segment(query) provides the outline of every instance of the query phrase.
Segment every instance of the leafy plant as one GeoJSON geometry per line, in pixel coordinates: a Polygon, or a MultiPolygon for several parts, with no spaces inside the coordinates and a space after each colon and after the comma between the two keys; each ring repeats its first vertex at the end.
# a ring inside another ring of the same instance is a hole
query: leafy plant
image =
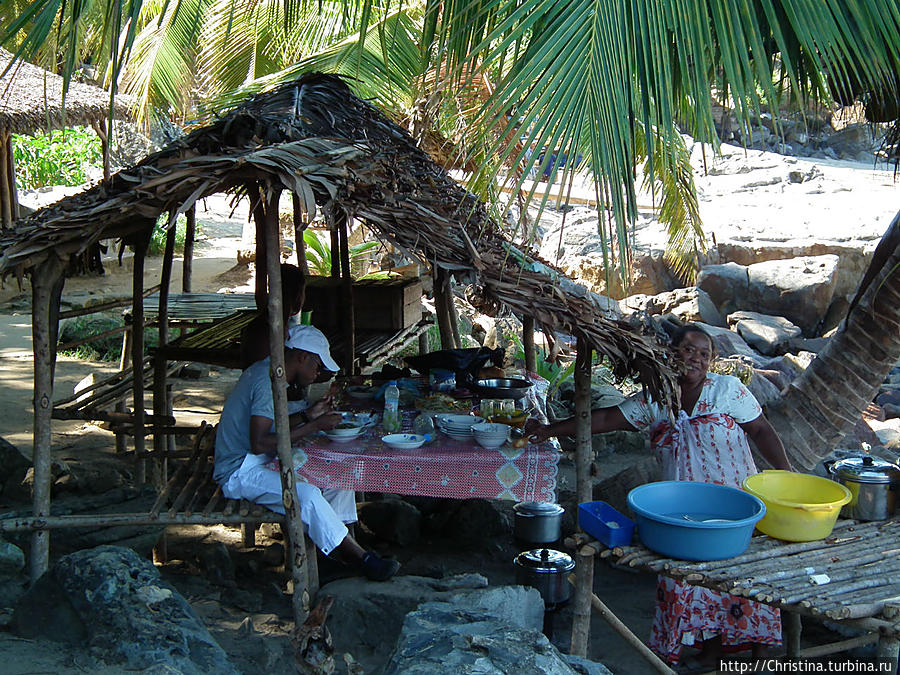
{"type": "Polygon", "coordinates": [[[73,127],[48,133],[38,132],[34,136],[13,134],[13,152],[16,168],[16,180],[20,188],[31,189],[53,185],[80,186],[89,180],[88,169],[94,168],[102,171],[102,152],[99,137],[88,127],[73,127]]]}
{"type": "MultiPolygon", "coordinates": [[[[321,276],[330,276],[332,272],[333,257],[330,245],[311,230],[307,228],[303,234],[306,251],[306,260],[311,273],[321,276]]],[[[367,241],[349,247],[349,257],[352,269],[354,262],[360,263],[367,253],[381,246],[380,242],[374,241],[367,241]]],[[[388,278],[393,275],[389,270],[364,274],[356,278],[361,279],[375,279],[388,278]]]]}
{"type": "MultiPolygon", "coordinates": [[[[160,255],[164,253],[165,249],[167,234],[168,214],[162,214],[157,220],[148,247],[148,254],[155,255],[160,255]]],[[[176,220],[175,253],[183,253],[184,249],[186,234],[186,217],[180,214],[176,220]]],[[[195,237],[199,236],[201,232],[200,223],[195,223],[195,237]]]]}
{"type": "MultiPolygon", "coordinates": [[[[121,315],[105,313],[99,313],[75,318],[64,323],[61,327],[59,335],[59,344],[63,345],[119,328],[123,325],[123,319],[121,315]]],[[[122,338],[121,333],[116,334],[100,337],[69,349],[58,352],[62,355],[83,360],[92,360],[108,362],[116,362],[121,358],[122,338]]],[[[154,328],[145,329],[144,338],[145,353],[148,348],[158,345],[158,330],[154,328]]]]}

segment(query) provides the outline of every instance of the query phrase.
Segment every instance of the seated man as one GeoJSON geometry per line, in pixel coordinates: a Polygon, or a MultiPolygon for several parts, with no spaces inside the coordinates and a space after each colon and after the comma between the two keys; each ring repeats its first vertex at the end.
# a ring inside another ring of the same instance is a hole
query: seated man
{"type": "MultiPolygon", "coordinates": [[[[214,479],[222,486],[223,494],[230,499],[245,499],[265,506],[279,513],[284,513],[280,473],[264,466],[276,454],[277,440],[274,425],[274,407],[270,374],[270,358],[266,357],[246,369],[225,404],[216,436],[214,479]]],[[[371,552],[366,552],[349,534],[345,524],[357,521],[354,491],[321,489],[299,480],[296,485],[302,519],[310,537],[326,555],[335,549],[345,558],[356,562],[369,579],[379,581],[390,579],[400,569],[397,561],[383,559],[371,552]]],[[[317,328],[305,325],[294,325],[285,344],[285,370],[288,384],[306,386],[315,381],[323,368],[336,373],[338,366],[331,356],[327,339],[317,328]]],[[[332,410],[332,401],[329,397],[311,406],[301,403],[302,410],[290,416],[290,433],[292,445],[299,443],[305,436],[335,427],[342,417],[332,410]]]]}

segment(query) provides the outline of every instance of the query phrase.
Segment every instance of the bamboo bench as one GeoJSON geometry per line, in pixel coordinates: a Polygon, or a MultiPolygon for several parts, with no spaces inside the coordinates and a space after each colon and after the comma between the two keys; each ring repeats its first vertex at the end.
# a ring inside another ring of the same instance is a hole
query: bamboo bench
{"type": "MultiPolygon", "coordinates": [[[[264,523],[284,525],[284,516],[247,501],[228,499],[222,493],[221,487],[212,480],[216,426],[203,422],[194,436],[190,457],[179,465],[148,512],[56,515],[0,519],[0,533],[22,531],[104,526],[175,525],[242,525],[242,544],[246,547],[255,546],[255,528],[264,523]]],[[[314,594],[318,587],[318,571],[316,563],[316,548],[307,537],[306,542],[310,594],[314,594]]]]}

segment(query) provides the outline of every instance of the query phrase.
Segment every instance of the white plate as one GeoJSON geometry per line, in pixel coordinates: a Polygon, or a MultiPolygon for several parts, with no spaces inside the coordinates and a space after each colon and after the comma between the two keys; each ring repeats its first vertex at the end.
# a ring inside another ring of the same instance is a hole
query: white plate
{"type": "Polygon", "coordinates": [[[382,441],[387,445],[396,449],[414,449],[419,447],[425,443],[426,439],[425,435],[413,434],[390,434],[382,437],[382,441]]]}
{"type": "Polygon", "coordinates": [[[470,415],[454,414],[442,414],[438,415],[435,415],[441,425],[462,428],[467,428],[471,425],[483,421],[481,418],[470,415]]]}

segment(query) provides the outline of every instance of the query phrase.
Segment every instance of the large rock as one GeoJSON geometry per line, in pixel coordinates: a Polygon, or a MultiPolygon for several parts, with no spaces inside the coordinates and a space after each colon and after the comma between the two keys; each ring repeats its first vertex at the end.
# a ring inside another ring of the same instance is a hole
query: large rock
{"type": "Polygon", "coordinates": [[[757,365],[761,365],[765,359],[751,348],[739,334],[726,328],[714,326],[700,322],[696,323],[708,333],[712,338],[715,344],[718,356],[723,357],[728,357],[735,356],[744,357],[757,365]]]}
{"type": "Polygon", "coordinates": [[[739,311],[728,315],[727,319],[728,325],[738,332],[751,347],[764,354],[774,356],[785,352],[791,340],[801,335],[801,329],[783,317],[766,315],[754,312],[739,311]]]}
{"type": "Polygon", "coordinates": [[[0,492],[7,503],[11,501],[24,501],[30,498],[30,486],[22,484],[31,466],[31,462],[12,444],[0,437],[0,464],[3,468],[3,475],[0,479],[0,492]]]}
{"type": "Polygon", "coordinates": [[[619,304],[623,312],[645,311],[651,315],[672,314],[683,322],[701,322],[718,326],[726,325],[721,315],[708,294],[701,289],[694,287],[688,287],[665,292],[650,296],[642,294],[632,295],[623,299],[619,304]]]}
{"type": "MultiPolygon", "coordinates": [[[[370,582],[356,578],[339,579],[320,588],[319,597],[330,594],[336,600],[328,616],[328,626],[333,637],[336,651],[349,651],[363,665],[365,672],[381,672],[399,636],[405,615],[424,602],[445,600],[456,594],[487,588],[488,582],[484,576],[477,574],[467,574],[438,579],[409,575],[398,576],[385,583],[370,582]]],[[[510,606],[510,616],[521,615],[520,621],[535,622],[544,611],[538,595],[536,609],[529,609],[529,605],[510,606]]]]}
{"type": "Polygon", "coordinates": [[[196,613],[176,589],[162,579],[154,565],[129,549],[111,546],[101,546],[64,556],[29,590],[17,607],[13,619],[13,628],[18,635],[28,638],[40,637],[87,646],[105,661],[121,664],[127,670],[140,670],[159,664],[170,666],[184,675],[237,672],[222,649],[211,636],[196,613]]]}
{"type": "Polygon", "coordinates": [[[784,260],[775,260],[744,266],[731,263],[703,267],[696,284],[707,292],[720,311],[727,314],[741,310],[746,310],[784,317],[800,327],[806,336],[814,336],[822,323],[832,301],[837,278],[838,256],[825,255],[784,260]]]}

